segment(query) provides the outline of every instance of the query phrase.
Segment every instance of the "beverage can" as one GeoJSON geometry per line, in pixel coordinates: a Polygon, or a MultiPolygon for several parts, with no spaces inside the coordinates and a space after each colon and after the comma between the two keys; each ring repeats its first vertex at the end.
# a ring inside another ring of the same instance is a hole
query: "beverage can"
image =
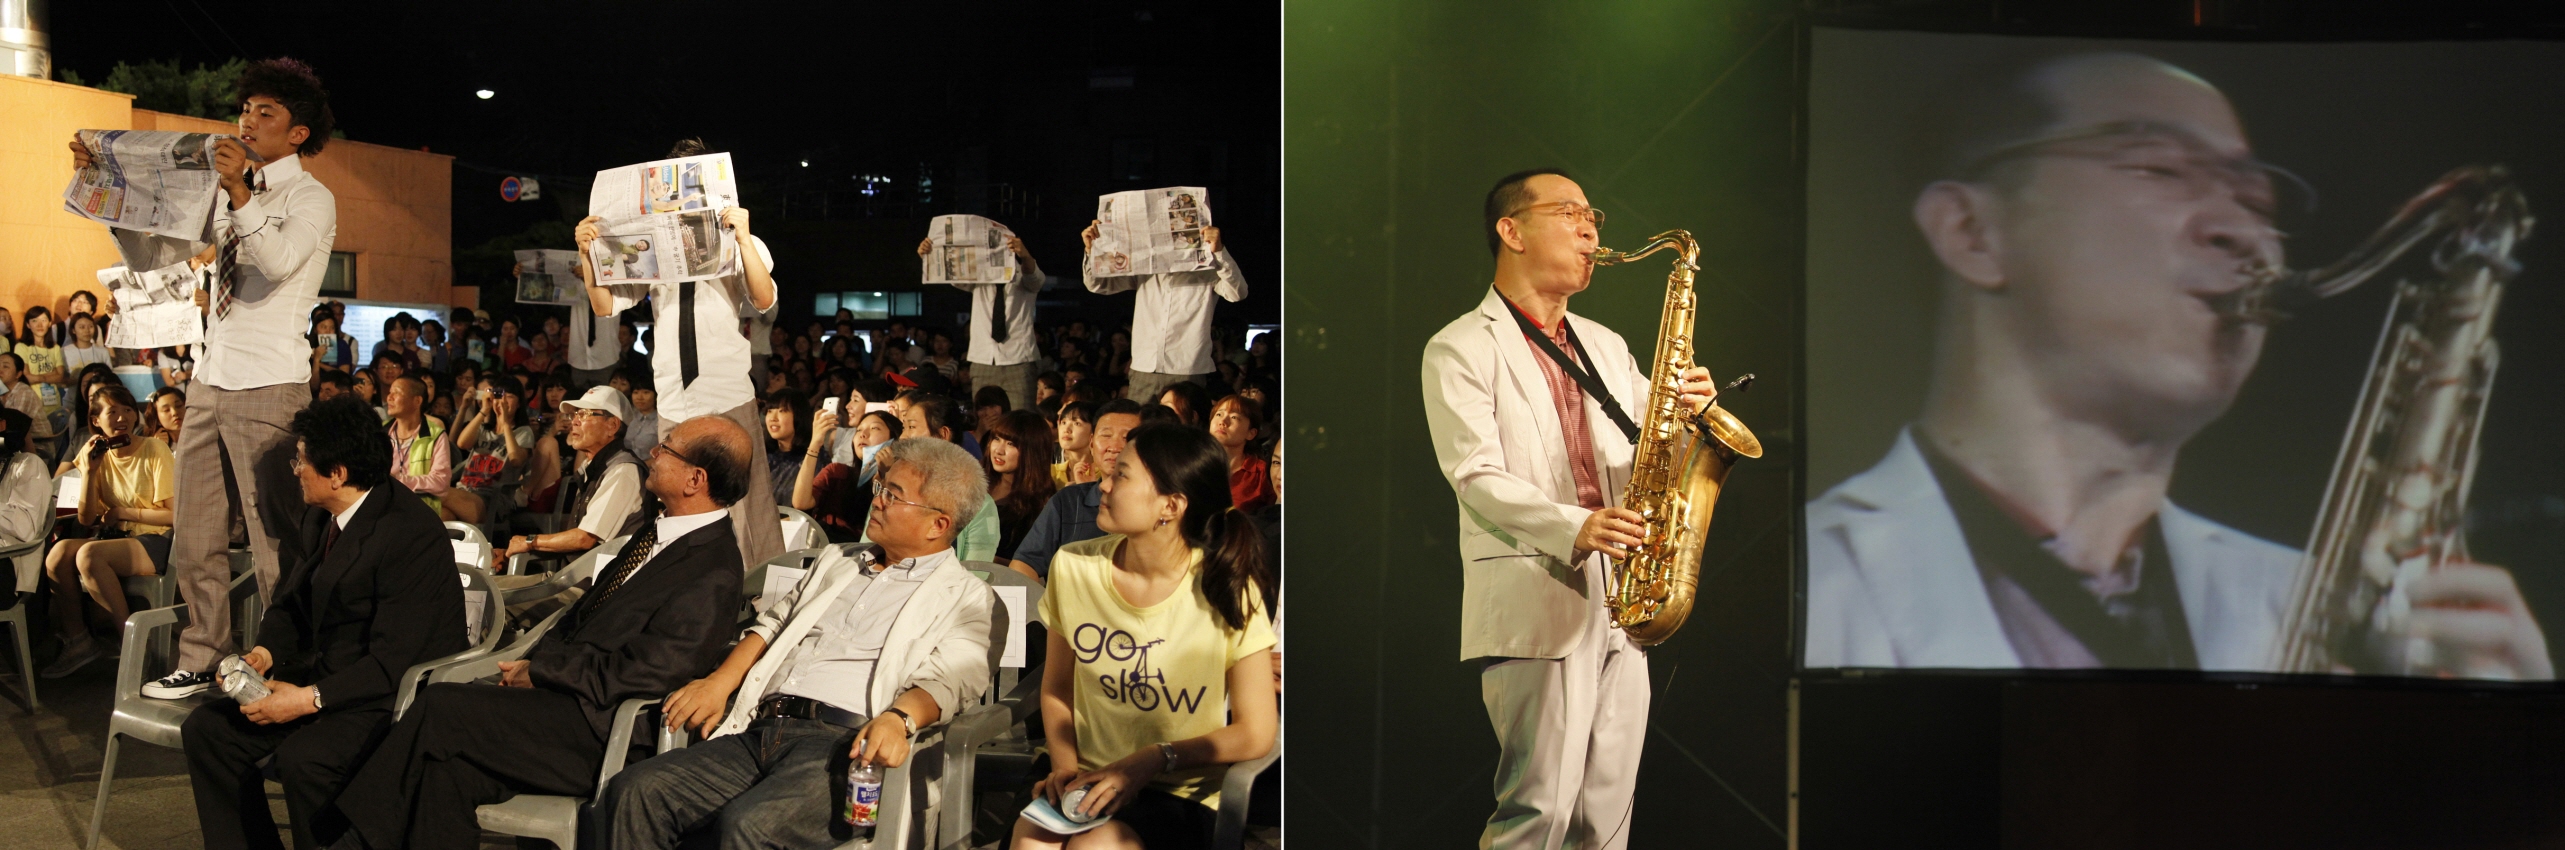
{"type": "Polygon", "coordinates": [[[848,792],[843,816],[846,823],[858,827],[872,827],[876,825],[882,790],[882,785],[878,771],[868,765],[850,762],[848,777],[848,792]]]}
{"type": "Polygon", "coordinates": [[[217,670],[219,683],[224,693],[242,705],[249,705],[268,696],[270,692],[263,677],[239,655],[230,655],[219,661],[217,670]]]}

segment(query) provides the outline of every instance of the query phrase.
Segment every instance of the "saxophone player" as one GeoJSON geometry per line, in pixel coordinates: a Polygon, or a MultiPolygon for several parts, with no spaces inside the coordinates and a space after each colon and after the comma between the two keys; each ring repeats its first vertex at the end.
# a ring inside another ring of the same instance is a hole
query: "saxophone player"
{"type": "MultiPolygon", "coordinates": [[[[1912,203],[1912,219],[1940,266],[1940,306],[1925,406],[1881,461],[1809,503],[1806,662],[1813,667],[2271,669],[2294,593],[2300,553],[2183,510],[2166,498],[2184,444],[2226,412],[2260,356],[2266,326],[2221,316],[2215,304],[2249,283],[2252,267],[2282,268],[2282,235],[2272,222],[2283,173],[2255,161],[2239,118],[2223,94],[2198,76],[2151,58],[2115,52],[2050,58],[1956,93],[1925,132],[1925,181],[1912,203]]],[[[2552,679],[2546,642],[2507,570],[2475,563],[2444,563],[2409,587],[2414,610],[2405,633],[2381,638],[2430,643],[2433,672],[2484,678],[2552,679]]]]}
{"type": "MultiPolygon", "coordinates": [[[[1630,477],[1634,444],[1618,423],[1647,401],[1649,380],[1618,333],[1567,311],[1569,299],[1589,286],[1603,216],[1561,170],[1541,169],[1506,176],[1485,197],[1485,234],[1496,264],[1493,286],[1480,304],[1439,331],[1426,346],[1422,364],[1423,397],[1438,463],[1457,494],[1464,589],[1460,659],[1482,665],[1482,695],[1500,745],[1495,810],[1480,838],[1481,848],[1625,847],[1650,698],[1645,652],[1610,623],[1603,590],[1608,562],[1641,542],[1641,515],[1618,507],[1630,477]]],[[[1681,405],[1696,415],[1717,395],[1706,368],[1682,372],[1681,405]]]]}

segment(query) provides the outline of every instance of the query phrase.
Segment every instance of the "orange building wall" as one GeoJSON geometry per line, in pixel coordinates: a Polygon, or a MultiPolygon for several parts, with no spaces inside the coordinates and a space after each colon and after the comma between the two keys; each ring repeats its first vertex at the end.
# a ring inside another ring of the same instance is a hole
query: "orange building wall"
{"type": "MultiPolygon", "coordinates": [[[[70,175],[69,139],[76,129],[131,129],[229,133],[232,123],[133,109],[130,96],[29,78],[0,75],[0,190],[0,305],[16,310],[35,303],[58,308],[73,290],[96,287],[94,271],[119,262],[103,227],[61,210],[60,192],[70,175]]],[[[356,253],[357,299],[468,305],[478,288],[452,286],[450,156],[333,138],[320,155],[306,160],[307,170],[331,190],[338,204],[338,234],[332,250],[356,253]]]]}

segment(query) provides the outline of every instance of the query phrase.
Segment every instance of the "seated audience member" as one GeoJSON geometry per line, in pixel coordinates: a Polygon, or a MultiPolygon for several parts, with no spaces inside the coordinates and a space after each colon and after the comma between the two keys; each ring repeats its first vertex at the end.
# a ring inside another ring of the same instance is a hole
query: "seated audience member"
{"type": "Polygon", "coordinates": [[[1181,381],[1169,386],[1155,401],[1173,411],[1181,423],[1196,428],[1204,428],[1210,405],[1210,398],[1202,386],[1191,381],[1181,381]]]}
{"type": "MultiPolygon", "coordinates": [[[[1086,790],[1077,810],[1113,818],[1074,840],[1078,845],[1176,850],[1211,847],[1224,765],[1263,757],[1274,744],[1278,708],[1271,655],[1276,640],[1263,599],[1272,577],[1255,523],[1230,508],[1227,452],[1199,428],[1151,424],[1135,430],[1105,485],[1098,525],[1108,535],[1061,548],[1040,603],[1049,647],[1041,685],[1042,717],[1053,767],[1033,791],[1057,806],[1070,791],[1086,790]],[[1155,689],[1161,707],[1118,696],[1136,686],[1155,689]],[[1098,651],[1127,641],[1147,653],[1098,651]]],[[[1065,847],[1072,841],[1019,817],[1011,845],[1018,850],[1065,847]]]]}
{"type": "Polygon", "coordinates": [[[443,422],[423,412],[424,394],[422,382],[414,376],[404,376],[391,382],[385,396],[385,410],[392,417],[385,427],[391,442],[392,476],[410,491],[418,495],[433,512],[441,511],[440,500],[451,486],[453,441],[443,422]]]}
{"type": "Polygon", "coordinates": [[[209,847],[279,846],[264,784],[262,761],[268,759],[282,783],[297,846],[317,847],[340,839],[346,823],[330,805],[391,722],[399,675],[414,665],[467,648],[465,603],[444,531],[436,517],[389,474],[391,452],[369,409],[345,399],[315,404],[294,416],[291,429],[298,442],[294,467],[305,506],[300,559],[286,565],[245,661],[269,679],[270,696],[247,705],[220,698],[198,706],[183,724],[182,735],[201,830],[209,847]]]}
{"type": "Polygon", "coordinates": [[[322,371],[316,374],[314,389],[314,401],[323,401],[343,395],[355,395],[356,380],[349,372],[333,371],[322,371]]]}
{"type": "Polygon", "coordinates": [[[534,430],[524,422],[522,384],[512,376],[498,374],[483,382],[469,418],[457,432],[456,443],[470,453],[456,473],[455,485],[441,501],[440,517],[475,524],[493,524],[518,508],[520,490],[533,455],[534,430]]]}
{"type": "Polygon", "coordinates": [[[377,413],[378,419],[387,418],[383,413],[378,400],[378,383],[374,372],[369,369],[360,369],[351,374],[350,393],[364,402],[377,413]]]}
{"type": "Polygon", "coordinates": [[[106,654],[109,647],[92,638],[83,603],[94,600],[117,642],[128,613],[122,577],[163,574],[168,565],[176,464],[167,444],[157,438],[133,436],[140,415],[134,399],[120,383],[100,390],[92,407],[92,436],[72,448],[69,463],[81,473],[80,490],[77,524],[97,531],[82,537],[67,531],[48,553],[45,572],[53,578],[52,616],[64,645],[55,662],[42,672],[47,679],[65,676],[106,654]]]}
{"type": "Polygon", "coordinates": [[[823,410],[812,414],[812,440],[796,467],[795,487],[787,503],[812,516],[833,543],[851,542],[862,539],[871,496],[869,473],[875,472],[874,458],[880,447],[903,436],[904,425],[888,411],[877,411],[859,416],[854,431],[855,464],[822,460],[819,447],[831,442],[832,432],[839,431],[839,416],[831,416],[823,410]]]}
{"type": "Polygon", "coordinates": [[[1190,426],[1174,409],[1162,404],[1150,403],[1142,406],[1140,413],[1142,424],[1150,424],[1162,422],[1190,426]]]}
{"type": "Polygon", "coordinates": [[[1005,389],[992,385],[987,385],[979,388],[974,394],[969,422],[971,434],[985,447],[988,432],[1014,407],[1005,389]]]}
{"type": "Polygon", "coordinates": [[[530,552],[575,557],[604,541],[638,532],[645,526],[643,470],[649,465],[625,449],[623,420],[632,414],[621,395],[609,387],[594,387],[578,399],[562,403],[561,416],[567,427],[569,447],[576,452],[577,482],[563,481],[576,495],[565,513],[577,517],[576,525],[559,532],[516,536],[507,541],[504,558],[530,552]]]}
{"type": "Polygon", "coordinates": [[[157,350],[154,358],[155,368],[165,387],[178,388],[186,386],[191,379],[195,365],[190,346],[169,346],[157,350]]]}
{"type": "MultiPolygon", "coordinates": [[[[682,423],[650,451],[647,487],[666,508],[594,577],[593,589],[579,598],[521,660],[499,662],[501,682],[429,684],[350,781],[338,804],[351,826],[345,847],[477,848],[481,833],[474,809],[524,793],[593,797],[612,716],[625,699],[663,697],[714,670],[735,634],[744,567],[726,509],[750,488],[754,446],[749,433],[725,418],[705,415],[682,423]]],[[[612,388],[599,386],[588,395],[607,394],[620,403],[612,388]]]]}
{"type": "MultiPolygon", "coordinates": [[[[903,421],[903,434],[907,437],[928,437],[953,442],[957,434],[949,422],[952,400],[948,397],[913,389],[901,395],[890,404],[903,421]]],[[[999,515],[992,500],[988,500],[958,534],[955,547],[965,561],[990,562],[995,556],[1001,535],[999,515]]],[[[976,459],[983,456],[976,445],[967,442],[968,434],[960,434],[966,440],[961,446],[976,459]]]]}
{"type": "Polygon", "coordinates": [[[1065,400],[1065,380],[1061,373],[1054,371],[1044,371],[1036,376],[1035,385],[1035,396],[1031,405],[1032,409],[1047,414],[1055,412],[1065,400]]]}
{"type": "Polygon", "coordinates": [[[656,444],[660,426],[660,418],[656,411],[656,390],[647,382],[636,384],[630,395],[634,417],[627,427],[627,447],[637,456],[647,453],[650,446],[656,444]]]}
{"type": "Polygon", "coordinates": [[[1266,461],[1257,453],[1263,435],[1264,423],[1260,404],[1233,394],[1223,399],[1213,407],[1209,431],[1229,454],[1233,497],[1233,503],[1242,511],[1255,512],[1272,503],[1276,497],[1271,491],[1266,461]]]}
{"type": "Polygon", "coordinates": [[[799,392],[787,392],[761,401],[763,423],[766,432],[763,441],[768,454],[769,486],[777,505],[794,505],[793,496],[801,464],[811,448],[826,445],[810,441],[802,431],[800,418],[804,411],[804,397],[799,392]]]}
{"type": "Polygon", "coordinates": [[[983,462],[989,477],[989,493],[1000,515],[1000,537],[992,562],[1006,564],[1058,487],[1052,478],[1053,430],[1041,414],[1028,410],[1019,410],[1003,414],[989,428],[983,462]]]}
{"type": "MultiPolygon", "coordinates": [[[[1062,488],[1048,502],[1007,564],[1017,572],[1041,578],[1047,575],[1052,555],[1066,544],[1099,536],[1096,519],[1101,497],[1100,481],[1077,484],[1062,488]]],[[[1109,475],[1124,449],[1126,435],[1141,424],[1140,405],[1127,399],[1115,399],[1098,407],[1090,449],[1095,466],[1109,475]]]]}
{"type": "Polygon", "coordinates": [[[1090,401],[1072,401],[1059,407],[1054,438],[1060,458],[1053,463],[1052,474],[1056,486],[1064,488],[1071,485],[1095,481],[1101,476],[1092,454],[1093,422],[1100,405],[1090,401]]]}
{"type": "Polygon", "coordinates": [[[326,306],[315,306],[311,312],[310,329],[306,336],[307,343],[312,345],[312,366],[317,371],[334,371],[345,373],[355,369],[354,338],[340,332],[334,313],[326,306]]]}
{"type": "Polygon", "coordinates": [[[31,419],[30,429],[19,437],[32,449],[49,454],[51,450],[45,447],[56,437],[45,411],[41,392],[27,382],[23,360],[16,353],[0,352],[0,406],[23,413],[31,419]]]}
{"type": "Polygon", "coordinates": [[[832,848],[843,839],[831,836],[834,804],[828,769],[834,752],[853,736],[847,759],[894,768],[907,761],[914,732],[974,703],[988,684],[995,595],[955,554],[953,537],[985,495],[978,464],[950,443],[912,438],[896,443],[868,528],[874,543],[860,548],[831,548],[795,590],[774,601],[746,632],[720,668],[670,694],[663,710],[670,728],[695,728],[711,740],[634,764],[599,795],[599,820],[617,848],[674,848],[682,833],[709,824],[723,847],[832,848]]]}
{"type": "Polygon", "coordinates": [[[167,386],[155,391],[148,402],[149,412],[150,435],[160,437],[166,445],[176,446],[184,423],[186,400],[185,393],[177,386],[167,386]]]}
{"type": "MultiPolygon", "coordinates": [[[[1250,512],[1250,516],[1257,520],[1265,540],[1269,564],[1282,564],[1281,534],[1283,518],[1283,510],[1281,500],[1283,479],[1282,462],[1282,441],[1276,440],[1272,448],[1272,455],[1267,464],[1267,482],[1273,498],[1262,510],[1250,512]]],[[[1280,576],[1276,569],[1274,585],[1267,589],[1269,607],[1277,605],[1280,576]]]]}
{"type": "MultiPolygon", "coordinates": [[[[29,437],[33,426],[33,417],[17,408],[0,407],[0,508],[0,545],[28,543],[49,533],[53,516],[51,464],[33,450],[29,437]]],[[[35,597],[42,577],[41,567],[16,574],[10,596],[0,600],[0,610],[6,610],[35,597]]]]}

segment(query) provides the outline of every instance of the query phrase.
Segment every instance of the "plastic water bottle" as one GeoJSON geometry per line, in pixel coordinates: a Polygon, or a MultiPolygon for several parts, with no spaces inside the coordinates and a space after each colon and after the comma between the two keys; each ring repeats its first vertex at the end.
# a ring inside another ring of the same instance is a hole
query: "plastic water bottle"
{"type": "Polygon", "coordinates": [[[846,823],[857,828],[870,828],[876,825],[882,790],[882,782],[879,770],[868,764],[850,762],[848,774],[848,791],[843,816],[846,823]]]}

